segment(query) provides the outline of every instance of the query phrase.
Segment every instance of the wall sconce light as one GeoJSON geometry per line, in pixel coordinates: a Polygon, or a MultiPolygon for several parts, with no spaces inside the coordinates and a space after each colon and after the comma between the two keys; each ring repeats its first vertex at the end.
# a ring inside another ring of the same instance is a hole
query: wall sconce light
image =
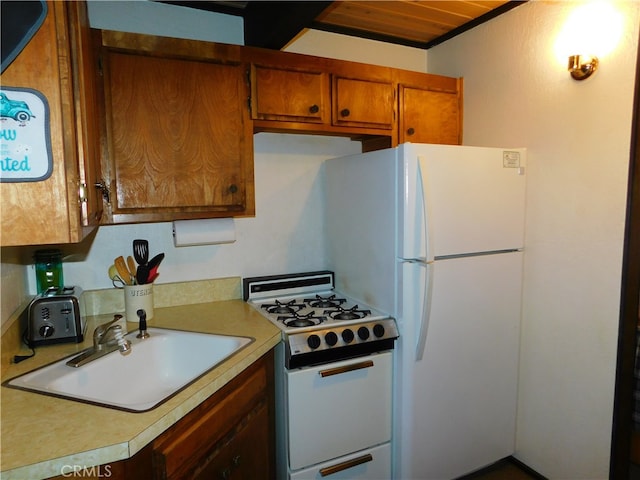
{"type": "Polygon", "coordinates": [[[555,46],[556,56],[561,65],[568,61],[568,70],[572,78],[576,80],[584,80],[592,75],[598,68],[600,61],[608,56],[617,46],[624,30],[624,17],[612,0],[584,0],[580,1],[563,3],[570,12],[556,39],[555,46]],[[579,56],[578,52],[587,52],[579,56]]]}
{"type": "Polygon", "coordinates": [[[597,70],[599,63],[598,58],[594,56],[576,55],[571,55],[569,58],[568,69],[572,78],[576,80],[583,80],[589,77],[597,70]]]}

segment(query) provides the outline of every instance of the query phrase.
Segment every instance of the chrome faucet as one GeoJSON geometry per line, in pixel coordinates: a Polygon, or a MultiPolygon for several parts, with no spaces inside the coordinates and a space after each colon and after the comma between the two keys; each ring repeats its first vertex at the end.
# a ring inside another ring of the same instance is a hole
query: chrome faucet
{"type": "Polygon", "coordinates": [[[77,368],[81,366],[116,350],[119,350],[122,355],[128,355],[131,351],[131,343],[124,338],[124,333],[120,325],[112,325],[121,319],[122,315],[117,315],[110,321],[95,328],[93,335],[93,347],[90,347],[77,356],[66,362],[67,365],[77,368]]]}

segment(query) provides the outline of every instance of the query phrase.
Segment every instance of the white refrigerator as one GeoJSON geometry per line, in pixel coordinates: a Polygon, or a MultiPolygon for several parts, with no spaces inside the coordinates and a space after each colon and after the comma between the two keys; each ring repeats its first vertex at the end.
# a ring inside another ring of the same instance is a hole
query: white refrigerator
{"type": "Polygon", "coordinates": [[[416,144],[403,144],[396,148],[325,161],[327,253],[328,267],[336,272],[336,289],[392,314],[397,320],[400,332],[394,363],[393,462],[394,479],[451,480],[497,461],[514,453],[524,230],[526,149],[516,148],[493,148],[416,144]]]}

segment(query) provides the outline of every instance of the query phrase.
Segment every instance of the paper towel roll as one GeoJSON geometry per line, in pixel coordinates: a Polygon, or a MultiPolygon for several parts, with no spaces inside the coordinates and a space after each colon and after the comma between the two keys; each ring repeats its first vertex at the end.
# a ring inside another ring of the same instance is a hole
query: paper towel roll
{"type": "Polygon", "coordinates": [[[236,241],[235,231],[235,224],[233,218],[224,218],[220,219],[185,220],[173,222],[173,233],[174,243],[175,247],[188,246],[232,243],[236,241]]]}

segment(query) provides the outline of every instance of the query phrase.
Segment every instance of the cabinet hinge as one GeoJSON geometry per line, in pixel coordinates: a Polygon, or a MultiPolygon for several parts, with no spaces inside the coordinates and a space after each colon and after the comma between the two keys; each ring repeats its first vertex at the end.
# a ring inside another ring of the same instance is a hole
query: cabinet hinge
{"type": "Polygon", "coordinates": [[[100,191],[103,198],[107,205],[110,205],[110,192],[109,188],[104,180],[99,181],[101,182],[95,182],[94,187],[100,191]]]}
{"type": "Polygon", "coordinates": [[[78,193],[80,203],[84,203],[88,202],[87,186],[86,183],[81,183],[79,184],[78,193]]]}
{"type": "Polygon", "coordinates": [[[250,116],[252,113],[252,109],[251,88],[251,73],[250,69],[246,69],[246,78],[247,86],[249,93],[248,97],[247,98],[247,105],[250,116]]]}

